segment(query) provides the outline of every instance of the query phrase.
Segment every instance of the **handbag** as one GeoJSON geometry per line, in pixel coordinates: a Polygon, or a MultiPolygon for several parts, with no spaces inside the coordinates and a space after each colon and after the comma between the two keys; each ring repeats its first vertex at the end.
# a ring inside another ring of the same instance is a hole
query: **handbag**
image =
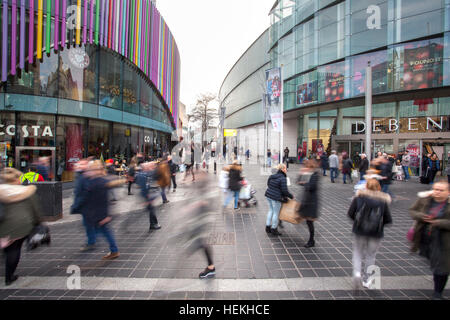
{"type": "Polygon", "coordinates": [[[33,228],[30,234],[27,238],[26,244],[27,248],[28,251],[33,250],[37,248],[39,246],[44,244],[49,245],[50,245],[51,240],[50,231],[47,225],[39,224],[33,228]]]}
{"type": "Polygon", "coordinates": [[[297,224],[301,223],[304,219],[304,218],[300,216],[299,211],[301,204],[295,200],[291,199],[286,203],[283,203],[282,207],[281,207],[279,216],[279,220],[285,221],[293,224],[297,224]]]}
{"type": "Polygon", "coordinates": [[[408,230],[407,235],[407,239],[409,242],[413,242],[414,238],[415,228],[415,222],[414,225],[408,230]]]}

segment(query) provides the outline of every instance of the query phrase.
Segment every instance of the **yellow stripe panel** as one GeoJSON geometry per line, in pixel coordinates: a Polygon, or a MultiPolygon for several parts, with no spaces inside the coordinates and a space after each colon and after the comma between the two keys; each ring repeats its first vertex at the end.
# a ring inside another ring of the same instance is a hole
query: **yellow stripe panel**
{"type": "Polygon", "coordinates": [[[81,41],[81,0],[77,0],[77,8],[76,27],[76,44],[79,45],[80,45],[81,41]]]}
{"type": "Polygon", "coordinates": [[[37,44],[36,48],[37,52],[37,59],[42,59],[42,51],[43,31],[43,0],[38,0],[38,16],[37,35],[37,44]]]}

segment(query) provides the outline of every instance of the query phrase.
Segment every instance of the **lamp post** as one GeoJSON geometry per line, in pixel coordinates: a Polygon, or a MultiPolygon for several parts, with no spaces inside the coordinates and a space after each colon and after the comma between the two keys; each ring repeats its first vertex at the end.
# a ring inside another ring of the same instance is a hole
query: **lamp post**
{"type": "Polygon", "coordinates": [[[366,135],[366,144],[365,148],[368,161],[370,162],[372,158],[372,145],[371,147],[372,141],[371,137],[372,131],[372,68],[369,60],[366,70],[366,81],[365,94],[366,92],[365,101],[366,105],[365,106],[366,135]]]}

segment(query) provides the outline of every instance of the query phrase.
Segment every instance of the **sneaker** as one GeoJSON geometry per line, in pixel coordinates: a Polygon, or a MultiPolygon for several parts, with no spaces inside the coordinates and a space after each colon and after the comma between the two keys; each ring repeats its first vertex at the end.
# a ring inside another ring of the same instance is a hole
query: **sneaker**
{"type": "Polygon", "coordinates": [[[265,230],[266,232],[266,233],[270,234],[271,232],[271,227],[270,226],[266,226],[265,230]]]}
{"type": "Polygon", "coordinates": [[[235,211],[239,211],[240,210],[239,206],[238,208],[234,208],[235,211]]]}
{"type": "Polygon", "coordinates": [[[282,234],[275,228],[276,229],[271,229],[271,234],[275,236],[281,236],[282,234]]]}
{"type": "Polygon", "coordinates": [[[434,291],[432,298],[432,300],[444,300],[443,295],[441,293],[435,292],[434,291]]]}
{"type": "Polygon", "coordinates": [[[14,282],[20,277],[16,275],[13,275],[9,280],[5,280],[5,285],[8,286],[12,284],[14,282]]]}
{"type": "Polygon", "coordinates": [[[86,245],[80,248],[81,253],[82,252],[86,252],[91,251],[95,249],[95,245],[86,245]]]}
{"type": "Polygon", "coordinates": [[[109,253],[102,258],[102,260],[112,260],[118,258],[120,255],[121,254],[118,252],[113,253],[111,252],[109,253]]]}
{"type": "Polygon", "coordinates": [[[173,192],[176,192],[176,189],[173,189],[173,192]]]}
{"type": "Polygon", "coordinates": [[[150,230],[156,230],[161,229],[161,226],[158,224],[154,225],[152,225],[150,226],[150,230]]]}
{"type": "Polygon", "coordinates": [[[206,278],[211,278],[215,276],[215,268],[213,269],[212,270],[207,267],[204,271],[199,274],[199,278],[203,279],[206,278]]]}
{"type": "Polygon", "coordinates": [[[169,203],[171,201],[167,200],[162,202],[164,203],[163,204],[169,203]]]}
{"type": "Polygon", "coordinates": [[[306,243],[304,247],[306,248],[310,248],[315,246],[315,241],[308,241],[307,245],[306,243]]]}
{"type": "Polygon", "coordinates": [[[284,228],[284,225],[283,225],[281,220],[280,220],[278,225],[280,228],[284,228]]]}

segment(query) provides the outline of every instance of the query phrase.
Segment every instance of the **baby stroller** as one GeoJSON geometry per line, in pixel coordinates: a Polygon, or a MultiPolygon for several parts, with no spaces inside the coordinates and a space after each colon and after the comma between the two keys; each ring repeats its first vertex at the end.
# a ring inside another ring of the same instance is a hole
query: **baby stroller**
{"type": "Polygon", "coordinates": [[[255,206],[257,205],[257,201],[254,195],[256,192],[248,182],[249,181],[243,180],[242,183],[242,187],[240,191],[239,198],[239,206],[243,207],[247,207],[247,208],[253,205],[255,206]]]}

